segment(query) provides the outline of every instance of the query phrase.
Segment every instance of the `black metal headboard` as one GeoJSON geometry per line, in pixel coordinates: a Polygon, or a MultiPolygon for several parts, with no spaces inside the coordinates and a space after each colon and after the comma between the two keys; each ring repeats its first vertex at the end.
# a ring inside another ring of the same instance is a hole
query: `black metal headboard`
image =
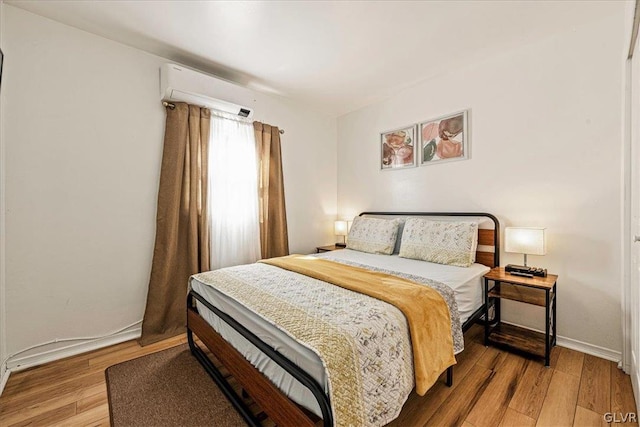
{"type": "Polygon", "coordinates": [[[484,217],[491,221],[493,228],[479,228],[478,233],[478,244],[483,250],[479,249],[476,253],[476,262],[486,265],[490,267],[495,267],[500,265],[500,225],[498,220],[494,215],[487,213],[457,212],[362,212],[358,216],[366,216],[364,215],[377,216],[404,217],[417,216],[448,217],[464,217],[473,218],[484,217]],[[488,246],[492,248],[491,252],[483,248],[488,246]]]}

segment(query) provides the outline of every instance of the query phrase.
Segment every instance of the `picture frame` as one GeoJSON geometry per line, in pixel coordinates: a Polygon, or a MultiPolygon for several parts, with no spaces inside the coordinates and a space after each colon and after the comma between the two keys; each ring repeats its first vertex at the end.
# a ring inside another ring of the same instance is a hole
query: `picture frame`
{"type": "Polygon", "coordinates": [[[409,168],[417,166],[416,151],[417,141],[416,136],[417,126],[415,124],[380,133],[379,143],[380,159],[380,170],[393,170],[409,168]]]}
{"type": "Polygon", "coordinates": [[[460,111],[418,123],[417,130],[419,135],[418,154],[420,165],[423,166],[450,162],[453,161],[466,160],[470,158],[469,109],[460,111]]]}

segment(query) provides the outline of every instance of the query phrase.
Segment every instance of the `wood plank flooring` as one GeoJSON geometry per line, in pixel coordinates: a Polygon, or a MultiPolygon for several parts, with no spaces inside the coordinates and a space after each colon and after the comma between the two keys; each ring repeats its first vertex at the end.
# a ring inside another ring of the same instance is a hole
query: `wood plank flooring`
{"type": "MultiPolygon", "coordinates": [[[[492,347],[486,348],[482,342],[482,327],[474,326],[465,335],[465,351],[458,356],[458,363],[454,369],[454,387],[445,387],[444,377],[423,397],[411,394],[400,415],[390,426],[462,426],[467,427],[502,426],[605,426],[604,412],[624,413],[636,411],[630,379],[611,362],[561,347],[553,348],[550,368],[545,368],[542,361],[525,357],[492,347]]],[[[185,343],[187,338],[183,335],[142,348],[134,340],[12,374],[0,399],[0,426],[54,425],[75,426],[109,426],[109,418],[104,369],[114,364],[185,343]]]]}

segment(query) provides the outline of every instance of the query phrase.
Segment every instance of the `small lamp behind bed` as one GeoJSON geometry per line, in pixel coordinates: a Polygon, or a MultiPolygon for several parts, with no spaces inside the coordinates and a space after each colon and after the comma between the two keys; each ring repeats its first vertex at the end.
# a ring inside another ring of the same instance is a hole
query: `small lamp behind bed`
{"type": "Polygon", "coordinates": [[[505,252],[524,254],[524,266],[510,264],[505,267],[505,271],[515,275],[530,277],[537,276],[546,277],[547,273],[545,269],[527,266],[527,255],[546,255],[546,229],[535,227],[505,227],[505,252]]]}
{"type": "Polygon", "coordinates": [[[334,224],[334,234],[337,236],[342,236],[342,242],[340,243],[335,243],[336,248],[337,247],[346,247],[346,239],[345,237],[348,233],[348,226],[347,221],[335,221],[334,224]]]}

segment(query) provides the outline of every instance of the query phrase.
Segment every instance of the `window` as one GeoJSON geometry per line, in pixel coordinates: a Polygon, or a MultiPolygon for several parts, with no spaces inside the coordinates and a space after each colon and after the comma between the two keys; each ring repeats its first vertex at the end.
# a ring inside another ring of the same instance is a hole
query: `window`
{"type": "Polygon", "coordinates": [[[209,144],[209,180],[208,184],[209,202],[211,257],[211,270],[229,266],[251,263],[261,259],[258,190],[258,169],[255,138],[253,125],[212,112],[211,119],[211,136],[209,144]]]}

